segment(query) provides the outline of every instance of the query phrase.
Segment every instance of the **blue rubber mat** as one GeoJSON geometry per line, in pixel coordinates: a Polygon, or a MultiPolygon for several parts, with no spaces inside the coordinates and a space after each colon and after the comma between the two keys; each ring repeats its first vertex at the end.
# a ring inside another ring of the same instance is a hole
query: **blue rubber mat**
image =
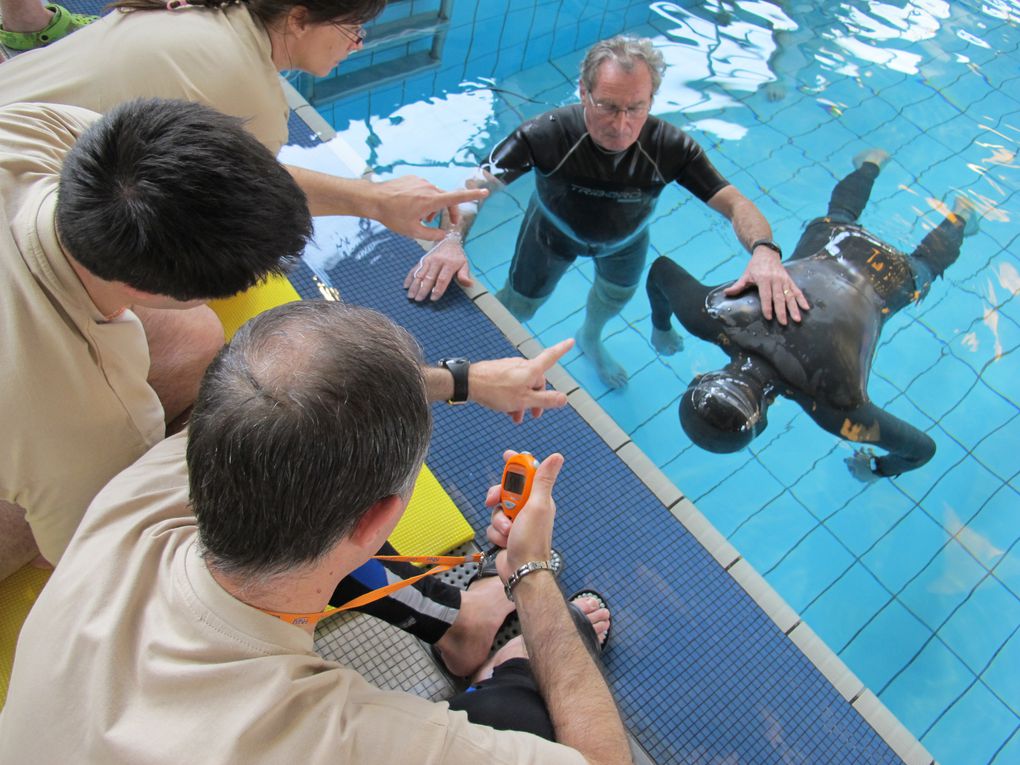
{"type": "MultiPolygon", "coordinates": [[[[739,586],[572,409],[555,411],[516,427],[506,417],[472,405],[465,407],[436,406],[434,438],[428,460],[436,476],[480,534],[489,519],[482,503],[486,488],[499,480],[503,448],[525,449],[542,456],[559,450],[567,459],[556,489],[558,508],[555,543],[567,559],[563,582],[567,592],[591,586],[604,592],[614,609],[614,636],[604,661],[629,729],[657,763],[718,762],[776,763],[783,762],[880,763],[901,761],[739,586]]],[[[310,298],[322,295],[321,285],[335,288],[347,301],[375,308],[409,329],[419,340],[429,361],[455,354],[477,360],[517,354],[505,337],[458,289],[451,290],[437,306],[409,303],[400,285],[409,267],[422,253],[416,243],[388,232],[372,233],[369,248],[356,248],[340,258],[311,255],[310,262],[332,264],[315,273],[303,263],[291,277],[299,293],[310,298]]]]}

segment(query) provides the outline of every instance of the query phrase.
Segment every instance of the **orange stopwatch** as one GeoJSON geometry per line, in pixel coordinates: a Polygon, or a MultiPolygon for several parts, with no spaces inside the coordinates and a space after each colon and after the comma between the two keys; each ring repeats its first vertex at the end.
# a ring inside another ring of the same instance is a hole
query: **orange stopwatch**
{"type": "Polygon", "coordinates": [[[531,491],[533,482],[539,463],[529,452],[524,451],[515,455],[506,462],[501,482],[500,499],[500,504],[505,515],[512,520],[516,517],[527,501],[531,491]]]}

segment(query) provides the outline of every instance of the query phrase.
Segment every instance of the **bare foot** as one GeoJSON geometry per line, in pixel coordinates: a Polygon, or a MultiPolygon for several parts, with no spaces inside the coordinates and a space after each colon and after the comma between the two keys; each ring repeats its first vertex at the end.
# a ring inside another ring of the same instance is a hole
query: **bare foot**
{"type": "Polygon", "coordinates": [[[962,193],[956,196],[952,210],[952,214],[964,221],[964,236],[967,237],[978,233],[980,216],[972,200],[962,193]]]}
{"type": "Polygon", "coordinates": [[[853,163],[855,169],[859,169],[865,162],[871,162],[881,169],[890,157],[889,153],[882,149],[878,148],[871,148],[863,151],[854,156],[853,163]]]}
{"type": "Polygon", "coordinates": [[[600,337],[590,331],[583,325],[576,335],[577,346],[581,351],[595,366],[600,379],[608,388],[617,389],[626,386],[628,379],[627,372],[607,351],[600,337]]]}
{"type": "Polygon", "coordinates": [[[465,677],[475,671],[488,655],[497,632],[505,619],[516,607],[506,597],[500,577],[492,576],[481,579],[472,584],[461,596],[461,608],[453,624],[435,645],[450,672],[458,677],[465,677]]]}
{"type": "MultiPolygon", "coordinates": [[[[495,668],[505,662],[515,658],[528,658],[526,647],[522,636],[517,636],[508,642],[491,656],[475,673],[470,679],[473,684],[479,683],[491,677],[495,668]]],[[[611,616],[609,610],[601,607],[598,601],[590,597],[580,597],[573,601],[588,617],[592,624],[598,637],[600,645],[604,642],[611,624],[611,616]]]]}

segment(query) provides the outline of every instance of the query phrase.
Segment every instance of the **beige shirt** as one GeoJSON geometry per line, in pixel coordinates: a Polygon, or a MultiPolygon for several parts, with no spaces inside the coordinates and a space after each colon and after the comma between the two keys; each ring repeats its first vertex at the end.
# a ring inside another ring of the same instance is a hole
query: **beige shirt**
{"type": "Polygon", "coordinates": [[[21,101],[69,104],[104,113],[116,104],[138,97],[162,97],[195,101],[247,120],[247,128],[276,155],[287,139],[288,106],[272,59],[269,36],[243,5],[231,6],[224,11],[198,8],[128,12],[115,11],[50,46],[23,54],[5,63],[0,78],[0,106],[21,101]]]}
{"type": "Polygon", "coordinates": [[[164,436],[163,409],[146,380],[150,360],[142,325],[130,311],[107,323],[99,312],[69,264],[58,241],[54,221],[58,175],[64,156],[78,136],[98,115],[80,108],[22,104],[0,110],[0,335],[4,362],[0,366],[0,498],[23,506],[42,554],[56,563],[94,495],[111,478],[164,436]]]}
{"type": "Polygon", "coordinates": [[[377,765],[400,762],[460,765],[467,763],[584,765],[579,752],[525,733],[502,732],[468,722],[465,713],[405,693],[376,689],[352,670],[314,654],[311,635],[234,599],[215,582],[197,551],[197,530],[189,506],[184,433],[163,441],[105,487],[90,508],[78,532],[21,631],[6,707],[0,713],[0,761],[14,763],[228,763],[339,763],[377,765]]]}

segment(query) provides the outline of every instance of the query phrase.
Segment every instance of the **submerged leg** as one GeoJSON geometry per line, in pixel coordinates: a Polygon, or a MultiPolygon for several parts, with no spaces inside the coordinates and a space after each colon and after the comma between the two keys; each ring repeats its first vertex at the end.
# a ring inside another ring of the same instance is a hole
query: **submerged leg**
{"type": "Polygon", "coordinates": [[[843,179],[835,186],[831,195],[827,215],[835,221],[846,223],[857,222],[869,200],[875,181],[890,155],[882,149],[872,148],[857,154],[853,159],[855,170],[843,179]]]}
{"type": "Polygon", "coordinates": [[[977,232],[979,224],[979,216],[972,202],[965,195],[958,195],[955,200],[953,209],[940,225],[927,234],[911,255],[911,264],[915,274],[915,287],[918,299],[926,295],[934,279],[942,275],[945,270],[956,261],[959,256],[963,238],[977,232]]]}
{"type": "Polygon", "coordinates": [[[795,260],[813,255],[827,243],[835,224],[856,224],[870,197],[875,180],[878,176],[882,167],[889,159],[888,153],[880,149],[874,148],[860,152],[853,159],[855,170],[838,182],[832,191],[826,216],[811,221],[807,227],[790,259],[795,260]]]}
{"type": "Polygon", "coordinates": [[[611,388],[620,388],[627,384],[627,371],[608,353],[603,343],[601,336],[606,323],[620,312],[636,291],[637,285],[625,286],[616,285],[597,276],[588,296],[585,321],[578,333],[577,340],[580,349],[596,367],[599,376],[603,383],[611,388]]]}
{"type": "Polygon", "coordinates": [[[541,306],[545,303],[549,295],[538,297],[530,297],[523,295],[515,290],[508,281],[501,289],[496,292],[495,296],[520,322],[530,320],[541,306]]]}

